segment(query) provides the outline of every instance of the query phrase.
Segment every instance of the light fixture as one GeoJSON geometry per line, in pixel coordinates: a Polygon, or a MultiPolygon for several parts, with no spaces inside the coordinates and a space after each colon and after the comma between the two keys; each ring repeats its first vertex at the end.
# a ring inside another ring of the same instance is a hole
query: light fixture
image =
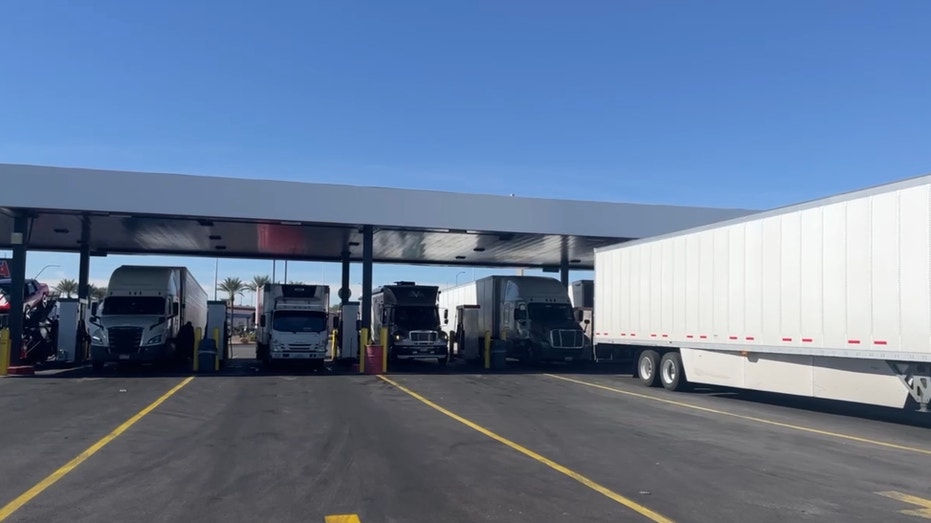
{"type": "Polygon", "coordinates": [[[225,250],[226,248],[226,246],[224,245],[218,245],[214,247],[216,248],[214,249],[219,250],[225,250]]]}
{"type": "Polygon", "coordinates": [[[209,238],[211,240],[220,240],[223,238],[219,235],[210,235],[209,238]]]}
{"type": "Polygon", "coordinates": [[[477,247],[472,250],[475,252],[484,252],[485,250],[485,248],[481,247],[477,247]]]}
{"type": "Polygon", "coordinates": [[[57,228],[53,229],[55,233],[63,234],[67,234],[69,231],[69,229],[65,228],[57,228]]]}
{"type": "Polygon", "coordinates": [[[570,263],[577,264],[577,263],[581,263],[581,260],[579,259],[574,259],[570,260],[570,263]]]}
{"type": "Polygon", "coordinates": [[[465,258],[467,257],[459,255],[461,256],[458,256],[454,257],[458,260],[462,260],[467,259],[465,258]]]}

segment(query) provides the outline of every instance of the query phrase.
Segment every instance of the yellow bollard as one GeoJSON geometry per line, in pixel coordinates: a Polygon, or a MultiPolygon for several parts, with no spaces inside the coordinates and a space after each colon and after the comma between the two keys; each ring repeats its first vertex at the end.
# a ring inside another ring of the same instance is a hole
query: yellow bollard
{"type": "Polygon", "coordinates": [[[359,367],[360,373],[365,373],[365,356],[367,351],[367,347],[369,343],[368,337],[369,335],[369,328],[362,328],[360,334],[359,362],[359,367]]]}
{"type": "Polygon", "coordinates": [[[192,368],[194,372],[199,372],[199,348],[203,333],[201,327],[195,327],[195,335],[193,353],[193,366],[192,368]]]}
{"type": "Polygon", "coordinates": [[[334,329],[331,335],[331,349],[332,359],[335,360],[338,358],[338,350],[339,348],[337,342],[338,330],[334,329]]]}
{"type": "Polygon", "coordinates": [[[8,367],[10,363],[11,351],[10,346],[11,348],[9,333],[9,329],[5,328],[0,331],[0,376],[7,375],[8,373],[8,367]]]}
{"type": "Polygon", "coordinates": [[[214,370],[217,371],[219,370],[219,354],[221,349],[220,338],[220,330],[217,326],[213,330],[213,338],[215,342],[215,346],[216,350],[214,370]]]}
{"type": "Polygon", "coordinates": [[[388,359],[388,346],[389,342],[388,333],[388,327],[382,327],[380,331],[380,337],[382,349],[382,373],[385,374],[387,373],[388,359]]]}
{"type": "Polygon", "coordinates": [[[484,344],[484,365],[485,369],[490,369],[491,365],[490,353],[491,349],[491,331],[485,331],[484,344]]]}

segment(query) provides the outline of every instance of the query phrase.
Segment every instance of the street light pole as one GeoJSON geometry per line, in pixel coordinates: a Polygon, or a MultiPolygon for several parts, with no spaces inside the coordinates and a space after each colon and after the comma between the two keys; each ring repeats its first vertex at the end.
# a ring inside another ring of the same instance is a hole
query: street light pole
{"type": "Polygon", "coordinates": [[[287,276],[288,270],[288,260],[284,260],[284,279],[283,283],[286,284],[288,283],[288,274],[287,276]]]}
{"type": "Polygon", "coordinates": [[[455,281],[456,281],[456,286],[458,286],[458,279],[460,275],[466,274],[466,271],[459,271],[461,272],[457,273],[455,281]]]}
{"type": "Polygon", "coordinates": [[[39,275],[41,275],[43,271],[49,268],[58,268],[61,266],[56,264],[51,264],[45,266],[35,275],[33,279],[38,279],[39,275]]]}
{"type": "Polygon", "coordinates": [[[215,258],[215,270],[214,293],[214,301],[218,301],[218,272],[219,258],[215,258]]]}

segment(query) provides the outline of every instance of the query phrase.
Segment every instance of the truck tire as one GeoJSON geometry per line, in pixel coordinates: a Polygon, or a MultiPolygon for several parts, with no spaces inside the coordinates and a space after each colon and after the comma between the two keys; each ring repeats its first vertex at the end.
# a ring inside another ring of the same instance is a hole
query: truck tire
{"type": "Polygon", "coordinates": [[[662,358],[659,367],[659,372],[657,373],[664,388],[671,391],[685,391],[688,387],[688,383],[686,378],[681,356],[678,352],[668,352],[662,358]]]}
{"type": "Polygon", "coordinates": [[[649,387],[656,387],[660,384],[659,371],[661,359],[658,353],[653,350],[643,350],[638,358],[637,365],[637,375],[642,383],[649,387]]]}

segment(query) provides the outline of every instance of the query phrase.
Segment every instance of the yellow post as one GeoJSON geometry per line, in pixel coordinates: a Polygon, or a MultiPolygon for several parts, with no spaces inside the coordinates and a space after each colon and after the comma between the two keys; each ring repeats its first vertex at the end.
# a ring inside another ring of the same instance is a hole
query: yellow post
{"type": "Polygon", "coordinates": [[[380,336],[382,351],[382,373],[385,374],[387,373],[388,359],[388,346],[389,342],[388,335],[388,328],[383,326],[380,330],[380,336]]]}
{"type": "Polygon", "coordinates": [[[484,365],[485,369],[490,369],[491,365],[491,359],[490,355],[491,347],[491,331],[485,331],[484,344],[484,365]]]}
{"type": "Polygon", "coordinates": [[[203,333],[201,327],[195,327],[195,334],[193,352],[193,356],[192,369],[195,373],[199,371],[199,348],[203,333]]]}
{"type": "Polygon", "coordinates": [[[219,370],[219,356],[221,348],[220,339],[220,330],[217,326],[213,330],[213,338],[215,341],[215,350],[216,348],[215,357],[215,361],[214,370],[217,371],[219,370]]]}
{"type": "Polygon", "coordinates": [[[334,329],[331,335],[331,348],[332,360],[336,360],[338,356],[338,350],[339,348],[337,342],[338,330],[334,329]]]}
{"type": "Polygon", "coordinates": [[[11,348],[9,333],[9,329],[5,328],[0,331],[0,376],[8,374],[8,367],[10,362],[11,348]]]}
{"type": "Polygon", "coordinates": [[[359,367],[360,373],[365,373],[365,362],[366,348],[369,343],[368,336],[369,338],[369,329],[365,327],[361,329],[360,336],[359,361],[359,367]]]}

